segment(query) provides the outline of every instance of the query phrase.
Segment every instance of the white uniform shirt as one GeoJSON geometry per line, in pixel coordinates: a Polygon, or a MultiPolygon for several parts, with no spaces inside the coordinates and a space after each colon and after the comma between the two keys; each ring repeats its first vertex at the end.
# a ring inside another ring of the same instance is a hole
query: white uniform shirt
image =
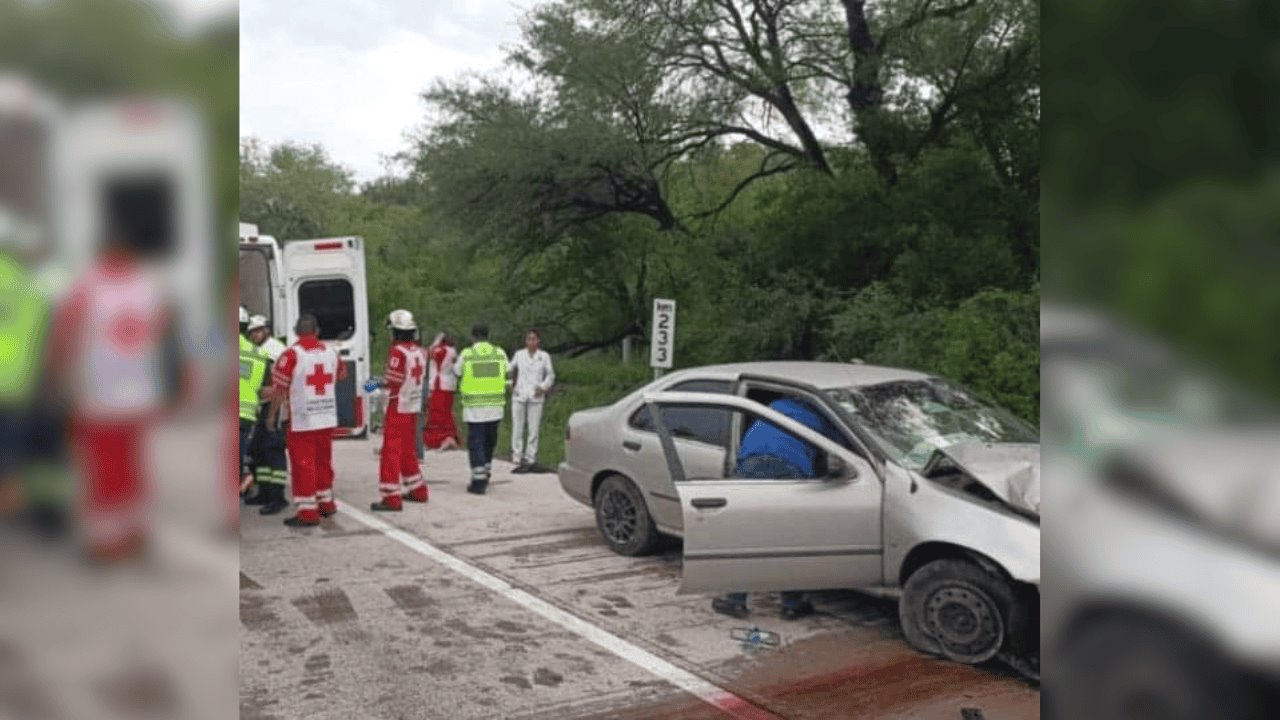
{"type": "Polygon", "coordinates": [[[266,355],[274,363],[287,348],[279,339],[273,337],[269,337],[258,347],[266,355]]]}
{"type": "Polygon", "coordinates": [[[540,349],[531,355],[526,348],[516,352],[511,362],[515,376],[512,399],[517,402],[531,402],[540,403],[545,400],[545,395],[554,384],[555,376],[551,359],[548,353],[540,349]],[[541,397],[535,393],[540,388],[543,392],[541,397]]]}

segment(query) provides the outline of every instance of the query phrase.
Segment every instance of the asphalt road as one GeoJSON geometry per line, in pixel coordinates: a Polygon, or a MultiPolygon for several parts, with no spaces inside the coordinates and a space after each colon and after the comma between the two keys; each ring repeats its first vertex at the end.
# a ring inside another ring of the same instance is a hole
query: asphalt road
{"type": "Polygon", "coordinates": [[[0,718],[34,720],[177,718],[220,720],[236,714],[236,598],[237,545],[227,526],[235,495],[226,475],[227,423],[218,416],[177,417],[154,430],[147,445],[150,541],[148,555],[134,562],[106,567],[86,563],[78,545],[40,541],[13,527],[0,527],[0,718]]]}
{"type": "Polygon", "coordinates": [[[599,540],[591,511],[564,496],[554,475],[512,475],[500,461],[488,496],[466,495],[466,453],[430,453],[425,465],[433,499],[397,514],[370,514],[367,504],[376,499],[376,458],[368,441],[343,441],[335,445],[336,489],[344,510],[315,529],[295,530],[243,508],[240,565],[240,709],[242,718],[557,718],[959,718],[969,708],[986,718],[1039,718],[1039,690],[1000,666],[972,668],[920,655],[903,644],[892,604],[845,591],[816,594],[817,615],[794,622],[780,621],[776,596],[752,596],[753,617],[741,622],[712,613],[706,596],[678,595],[681,550],[675,541],[660,555],[633,559],[614,555],[599,540]],[[777,635],[777,646],[745,644],[733,636],[752,625],[777,635]]]}

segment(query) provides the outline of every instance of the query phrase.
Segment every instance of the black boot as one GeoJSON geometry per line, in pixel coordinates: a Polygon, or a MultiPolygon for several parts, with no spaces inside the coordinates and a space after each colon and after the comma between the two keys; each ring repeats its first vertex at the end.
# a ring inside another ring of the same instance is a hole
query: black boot
{"type": "Polygon", "coordinates": [[[270,502],[270,494],[269,489],[271,485],[267,483],[255,482],[253,494],[246,497],[244,501],[245,505],[250,506],[263,506],[270,502]]]}
{"type": "Polygon", "coordinates": [[[749,615],[749,610],[746,604],[735,600],[723,597],[718,597],[713,599],[712,604],[713,611],[717,613],[730,616],[739,619],[743,619],[749,615]]]}
{"type": "Polygon", "coordinates": [[[808,600],[803,600],[798,603],[791,605],[783,605],[780,612],[780,617],[784,620],[794,620],[811,615],[816,611],[814,607],[808,600]]]}
{"type": "Polygon", "coordinates": [[[263,486],[263,489],[267,490],[267,497],[263,505],[259,510],[260,514],[266,516],[278,514],[287,508],[289,504],[285,496],[285,486],[278,484],[270,483],[263,486]]]}

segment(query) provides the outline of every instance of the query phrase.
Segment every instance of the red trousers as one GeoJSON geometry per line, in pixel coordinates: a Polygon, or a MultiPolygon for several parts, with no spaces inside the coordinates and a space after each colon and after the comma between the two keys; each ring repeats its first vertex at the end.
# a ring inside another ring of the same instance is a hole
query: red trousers
{"type": "Polygon", "coordinates": [[[384,439],[380,459],[379,486],[380,494],[385,498],[393,497],[400,498],[402,483],[406,491],[413,491],[424,484],[416,451],[416,414],[388,411],[384,423],[384,439]]]}
{"type": "Polygon", "coordinates": [[[292,494],[300,519],[317,520],[321,512],[327,514],[337,510],[333,495],[334,472],[332,462],[333,429],[307,431],[289,431],[286,440],[290,469],[292,494]]]}
{"type": "Polygon", "coordinates": [[[142,421],[108,423],[80,420],[73,424],[73,439],[84,473],[83,511],[86,535],[91,545],[98,548],[108,547],[146,536],[145,505],[147,497],[141,457],[146,426],[142,421]]]}
{"type": "Polygon", "coordinates": [[[453,411],[454,393],[446,390],[435,390],[430,394],[428,412],[428,419],[424,433],[424,443],[427,448],[432,449],[439,448],[448,439],[453,439],[455,443],[459,443],[459,439],[456,421],[453,411]]]}

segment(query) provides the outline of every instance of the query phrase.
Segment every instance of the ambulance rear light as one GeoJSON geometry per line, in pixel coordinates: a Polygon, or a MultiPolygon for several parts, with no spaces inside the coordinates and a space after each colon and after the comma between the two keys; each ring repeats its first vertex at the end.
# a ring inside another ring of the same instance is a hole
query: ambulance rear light
{"type": "Polygon", "coordinates": [[[151,125],[162,119],[163,109],[159,103],[146,101],[137,101],[124,104],[120,110],[121,116],[125,125],[136,127],[151,125]]]}
{"type": "Polygon", "coordinates": [[[333,241],[331,242],[318,242],[313,245],[313,249],[321,251],[336,250],[340,250],[343,244],[339,241],[333,241]]]}

